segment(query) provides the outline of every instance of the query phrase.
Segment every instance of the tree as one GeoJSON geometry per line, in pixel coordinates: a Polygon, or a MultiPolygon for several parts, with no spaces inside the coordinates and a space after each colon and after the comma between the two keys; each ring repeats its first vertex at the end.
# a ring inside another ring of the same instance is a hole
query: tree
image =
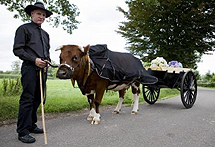
{"type": "Polygon", "coordinates": [[[197,64],[200,60],[203,54],[207,53],[209,51],[214,51],[215,41],[215,0],[127,0],[126,3],[130,9],[127,12],[120,7],[118,7],[118,10],[123,13],[127,20],[126,22],[122,22],[117,32],[127,39],[129,45],[128,48],[132,53],[140,56],[143,61],[147,61],[149,62],[153,59],[159,56],[164,57],[167,61],[176,60],[182,63],[184,67],[197,68],[197,64]]]}
{"type": "Polygon", "coordinates": [[[215,80],[215,73],[212,73],[209,71],[204,75],[202,77],[203,82],[207,83],[208,82],[214,82],[215,80]]]}
{"type": "MultiPolygon", "coordinates": [[[[73,4],[70,4],[69,0],[43,0],[43,3],[46,4],[48,9],[53,12],[53,15],[46,20],[54,27],[59,27],[57,26],[62,25],[62,28],[68,32],[66,33],[72,34],[73,29],[77,29],[77,24],[79,24],[79,21],[76,20],[76,16],[78,16],[80,12],[78,10],[77,6],[73,4]]],[[[24,8],[28,5],[30,4],[34,4],[35,0],[28,0],[29,1],[23,0],[18,0],[14,1],[10,0],[0,0],[0,4],[3,5],[7,6],[7,9],[12,12],[16,11],[16,13],[13,17],[19,19],[20,17],[22,21],[25,22],[30,20],[30,16],[29,16],[24,12],[24,8]]]]}
{"type": "Polygon", "coordinates": [[[17,61],[13,61],[11,66],[12,68],[12,72],[16,74],[20,73],[21,69],[21,61],[19,60],[15,60],[17,61]]]}

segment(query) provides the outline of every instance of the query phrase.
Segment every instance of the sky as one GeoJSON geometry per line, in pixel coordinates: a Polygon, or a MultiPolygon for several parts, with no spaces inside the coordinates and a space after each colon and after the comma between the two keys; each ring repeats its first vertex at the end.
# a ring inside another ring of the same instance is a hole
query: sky
{"type": "MultiPolygon", "coordinates": [[[[127,52],[125,49],[126,45],[126,41],[121,35],[116,33],[116,31],[121,22],[125,21],[123,14],[116,10],[118,5],[127,11],[127,5],[125,4],[125,0],[72,0],[71,3],[75,4],[79,8],[80,14],[77,18],[81,23],[78,25],[78,29],[74,30],[72,35],[69,34],[60,27],[54,28],[46,22],[42,23],[42,28],[48,32],[50,36],[50,44],[51,46],[50,51],[51,59],[58,63],[59,63],[59,56],[60,52],[54,50],[58,47],[62,45],[71,44],[82,46],[100,44],[106,44],[110,50],[122,52],[127,52]]],[[[15,56],[12,51],[15,32],[18,27],[24,23],[20,20],[13,18],[13,13],[8,11],[5,6],[0,5],[0,34],[1,32],[0,39],[0,71],[6,71],[11,69],[12,62],[19,60],[19,58],[15,56]]],[[[203,55],[202,60],[198,65],[198,70],[200,74],[204,74],[209,71],[212,73],[215,73],[215,66],[211,66],[215,61],[215,54],[211,55],[203,55]]]]}

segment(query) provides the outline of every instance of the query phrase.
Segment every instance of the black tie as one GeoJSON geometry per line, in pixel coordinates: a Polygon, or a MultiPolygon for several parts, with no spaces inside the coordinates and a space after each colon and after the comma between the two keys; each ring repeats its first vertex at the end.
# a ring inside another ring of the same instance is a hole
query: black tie
{"type": "Polygon", "coordinates": [[[40,32],[40,37],[42,42],[43,50],[44,58],[47,59],[48,59],[48,55],[47,50],[45,46],[45,43],[42,30],[41,27],[38,27],[40,32]]]}

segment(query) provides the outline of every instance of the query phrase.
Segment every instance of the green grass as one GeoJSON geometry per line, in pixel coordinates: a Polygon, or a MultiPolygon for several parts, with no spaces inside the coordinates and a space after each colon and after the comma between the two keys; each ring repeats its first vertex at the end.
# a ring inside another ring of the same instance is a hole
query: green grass
{"type": "MultiPolygon", "coordinates": [[[[73,111],[84,109],[89,107],[88,101],[86,96],[82,95],[78,87],[74,88],[71,83],[70,80],[60,80],[56,79],[58,80],[48,80],[47,83],[47,93],[46,104],[44,105],[45,111],[45,113],[57,113],[73,111]]],[[[18,110],[19,96],[1,96],[0,94],[0,121],[4,121],[2,120],[17,118],[18,110]]],[[[108,91],[107,91],[104,96],[101,105],[115,105],[118,101],[118,92],[108,91]]],[[[179,94],[179,91],[175,89],[167,89],[163,88],[165,89],[161,89],[161,94],[160,92],[159,100],[168,98],[179,94]]],[[[132,93],[130,88],[126,93],[125,98],[123,102],[125,104],[131,104],[132,102],[132,93]]],[[[141,104],[146,103],[144,102],[142,92],[140,95],[140,102],[141,104]]],[[[39,111],[40,113],[40,108],[39,111]]]]}
{"type": "Polygon", "coordinates": [[[81,94],[79,88],[74,88],[71,83],[70,80],[48,80],[47,83],[47,99],[45,107],[45,112],[49,113],[54,112],[65,112],[79,110],[84,108],[88,106],[88,104],[87,100],[85,96],[81,94]]]}
{"type": "Polygon", "coordinates": [[[18,100],[19,100],[18,96],[8,96],[6,97],[1,97],[0,100],[0,121],[13,118],[17,118],[16,117],[18,113],[18,100]]]}

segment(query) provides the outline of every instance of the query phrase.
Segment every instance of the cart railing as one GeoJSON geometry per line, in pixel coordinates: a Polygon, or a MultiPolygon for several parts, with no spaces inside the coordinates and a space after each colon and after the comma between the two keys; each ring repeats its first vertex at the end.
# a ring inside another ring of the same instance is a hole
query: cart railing
{"type": "Polygon", "coordinates": [[[177,73],[190,71],[192,69],[186,68],[181,68],[167,67],[147,67],[144,69],[148,70],[151,69],[152,70],[161,71],[165,71],[169,73],[177,73]]]}

